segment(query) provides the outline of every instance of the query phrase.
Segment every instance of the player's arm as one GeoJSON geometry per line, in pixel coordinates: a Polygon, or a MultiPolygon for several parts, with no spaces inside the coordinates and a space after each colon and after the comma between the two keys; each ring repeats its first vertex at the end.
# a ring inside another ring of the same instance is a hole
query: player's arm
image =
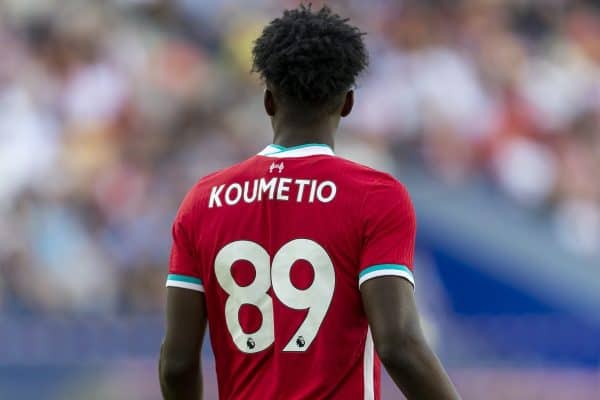
{"type": "Polygon", "coordinates": [[[414,297],[412,284],[402,277],[390,276],[382,276],[365,281],[360,288],[365,311],[371,328],[376,351],[389,374],[399,388],[409,400],[448,400],[461,399],[440,362],[428,345],[424,338],[420,325],[414,297]]]}
{"type": "Polygon", "coordinates": [[[410,196],[404,187],[391,177],[379,176],[376,184],[372,185],[366,193],[362,213],[364,223],[359,286],[365,311],[372,333],[376,350],[382,362],[398,386],[409,400],[439,400],[460,399],[442,366],[425,341],[420,326],[414,298],[414,283],[413,268],[416,233],[416,217],[410,196]]]}
{"type": "Polygon", "coordinates": [[[194,224],[194,197],[188,194],[184,200],[175,219],[172,231],[173,243],[169,265],[169,273],[167,278],[166,331],[160,353],[159,370],[160,382],[163,395],[166,400],[197,400],[202,398],[202,381],[201,376],[200,353],[207,321],[206,306],[200,261],[192,230],[189,226],[194,224]]]}
{"type": "Polygon", "coordinates": [[[161,388],[164,399],[169,400],[197,400],[202,399],[202,385],[200,353],[206,325],[206,309],[204,293],[179,287],[168,287],[167,292],[166,315],[166,333],[160,351],[159,371],[161,388]]]}

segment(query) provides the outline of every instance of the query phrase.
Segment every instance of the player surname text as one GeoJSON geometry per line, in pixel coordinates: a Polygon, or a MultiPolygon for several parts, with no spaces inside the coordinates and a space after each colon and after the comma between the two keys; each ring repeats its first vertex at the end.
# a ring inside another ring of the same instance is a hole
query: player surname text
{"type": "Polygon", "coordinates": [[[222,207],[225,205],[233,206],[241,202],[248,203],[259,202],[265,200],[291,201],[313,203],[316,201],[323,203],[329,203],[335,198],[337,190],[335,183],[331,181],[320,181],[312,179],[295,179],[283,177],[275,177],[268,179],[263,178],[237,183],[224,184],[217,186],[212,186],[208,206],[209,208],[222,207]]]}

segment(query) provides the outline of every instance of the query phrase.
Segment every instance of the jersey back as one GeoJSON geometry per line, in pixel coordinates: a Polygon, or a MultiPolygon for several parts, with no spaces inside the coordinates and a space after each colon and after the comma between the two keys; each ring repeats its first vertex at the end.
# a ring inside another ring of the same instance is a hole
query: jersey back
{"type": "Polygon", "coordinates": [[[345,399],[379,399],[379,362],[375,353],[359,290],[361,284],[368,279],[386,275],[403,277],[414,283],[412,274],[415,233],[415,215],[408,194],[402,185],[391,176],[335,156],[329,146],[309,145],[287,148],[271,145],[257,155],[239,164],[203,178],[185,197],[173,226],[173,245],[167,286],[204,291],[212,346],[215,356],[220,399],[345,399]]]}

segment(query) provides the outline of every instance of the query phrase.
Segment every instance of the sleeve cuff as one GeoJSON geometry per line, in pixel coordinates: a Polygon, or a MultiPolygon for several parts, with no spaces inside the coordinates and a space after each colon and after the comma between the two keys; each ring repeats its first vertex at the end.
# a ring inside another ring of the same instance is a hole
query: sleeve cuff
{"type": "Polygon", "coordinates": [[[201,279],[189,276],[176,274],[169,274],[166,283],[166,287],[176,287],[194,290],[197,291],[204,292],[204,287],[201,279]]]}
{"type": "Polygon", "coordinates": [[[414,277],[412,272],[407,266],[396,264],[380,264],[378,265],[374,265],[364,269],[359,273],[359,280],[358,285],[359,287],[366,281],[373,278],[384,276],[396,276],[401,277],[407,280],[415,287],[414,277]]]}

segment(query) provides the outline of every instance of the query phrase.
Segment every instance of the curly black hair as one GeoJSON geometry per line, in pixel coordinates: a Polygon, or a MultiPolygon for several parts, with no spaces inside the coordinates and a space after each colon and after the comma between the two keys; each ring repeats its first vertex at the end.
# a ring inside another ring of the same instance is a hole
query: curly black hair
{"type": "Polygon", "coordinates": [[[336,98],[346,91],[351,89],[359,75],[368,66],[368,54],[363,41],[364,33],[348,23],[349,19],[345,19],[334,13],[326,6],[317,11],[313,11],[310,5],[306,6],[302,4],[296,9],[284,11],[283,16],[270,22],[264,29],[261,36],[256,40],[253,50],[253,71],[258,72],[264,81],[273,86],[289,100],[302,105],[322,105],[336,98]]]}

